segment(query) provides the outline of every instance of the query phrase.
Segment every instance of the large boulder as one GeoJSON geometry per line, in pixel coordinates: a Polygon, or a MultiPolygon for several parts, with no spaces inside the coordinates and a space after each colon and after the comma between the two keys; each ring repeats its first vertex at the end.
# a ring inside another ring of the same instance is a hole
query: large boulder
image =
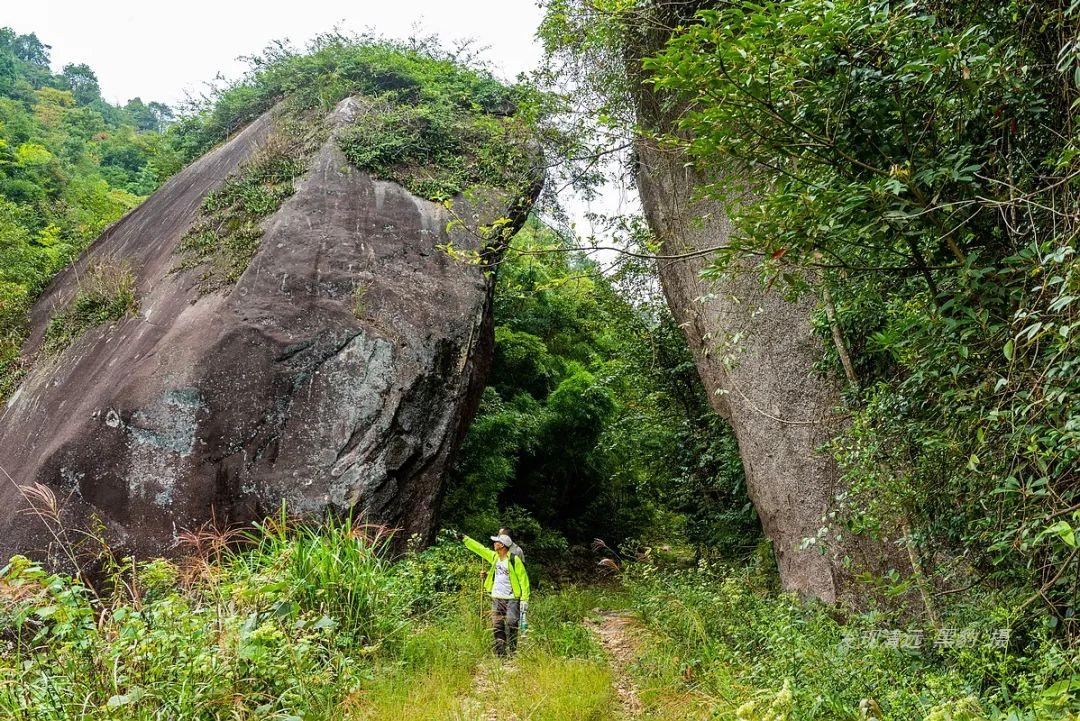
{"type": "Polygon", "coordinates": [[[824,354],[823,341],[811,322],[819,302],[815,293],[804,293],[794,302],[786,297],[782,284],[765,286],[754,258],[734,256],[721,278],[705,279],[701,271],[728,245],[735,231],[728,207],[709,195],[708,189],[719,183],[733,187],[768,188],[771,170],[750,163],[705,169],[685,151],[694,139],[685,135],[678,122],[688,100],[674,98],[653,86],[641,59],[662,49],[672,28],[688,20],[704,3],[669,4],[652,3],[658,22],[637,27],[625,59],[638,123],[649,132],[637,137],[635,174],[647,223],[661,244],[658,272],[667,303],[685,333],[713,408],[730,423],[737,439],[748,491],[766,536],[771,540],[783,588],[802,596],[863,607],[868,593],[856,581],[862,573],[881,574],[891,568],[909,569],[896,544],[850,533],[841,526],[844,510],[838,502],[846,489],[838,463],[823,447],[844,430],[840,377],[816,369],[824,354]]]}
{"type": "Polygon", "coordinates": [[[114,548],[141,555],[168,553],[181,531],[216,518],[219,523],[250,521],[285,504],[290,512],[317,515],[353,509],[367,520],[399,529],[398,538],[430,534],[446,468],[475,410],[492,353],[491,272],[482,262],[460,262],[438,247],[445,244],[491,262],[504,236],[490,241],[480,229],[501,216],[520,221],[532,200],[501,191],[473,191],[449,204],[434,203],[350,166],[335,136],[368,107],[359,99],[346,99],[323,121],[330,130],[307,156],[293,193],[263,221],[261,242],[237,280],[207,290],[203,268],[183,264],[177,249],[201,219],[203,198],[254,159],[282,123],[279,112],[268,112],[227,142],[186,168],[100,237],[76,264],[58,276],[32,310],[32,333],[22,350],[34,367],[0,412],[0,464],[12,478],[0,478],[0,557],[17,552],[44,553],[54,539],[41,513],[27,512],[27,486],[38,482],[54,492],[61,522],[70,527],[98,528],[114,548]],[[127,264],[137,281],[138,312],[110,325],[93,327],[56,356],[41,352],[50,318],[70,303],[89,267],[102,262],[127,264]]]}
{"type": "Polygon", "coordinates": [[[813,368],[823,354],[821,341],[810,324],[815,299],[807,293],[794,303],[785,299],[780,289],[764,287],[753,268],[737,264],[722,281],[707,281],[700,274],[713,255],[702,250],[724,246],[733,232],[726,210],[718,203],[701,197],[700,188],[707,184],[681,155],[641,140],[637,146],[639,162],[637,178],[648,225],[662,242],[662,255],[671,257],[657,261],[662,288],[671,311],[684,331],[714,409],[730,423],[737,438],[749,494],[767,537],[771,540],[782,584],[786,590],[832,602],[842,596],[850,576],[840,563],[843,553],[831,534],[821,540],[829,550],[822,554],[818,543],[805,544],[805,539],[817,539],[820,528],[831,525],[828,516],[841,486],[836,462],[819,449],[839,432],[840,387],[836,378],[819,374],[813,368]]]}

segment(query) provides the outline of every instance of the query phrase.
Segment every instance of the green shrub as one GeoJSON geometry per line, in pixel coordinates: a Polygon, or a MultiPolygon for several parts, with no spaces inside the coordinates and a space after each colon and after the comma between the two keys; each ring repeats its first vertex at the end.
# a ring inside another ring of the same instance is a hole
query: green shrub
{"type": "Polygon", "coordinates": [[[401,631],[411,599],[394,591],[391,566],[386,554],[389,537],[379,529],[353,523],[350,519],[339,521],[330,518],[323,526],[301,524],[293,527],[284,517],[259,524],[248,537],[251,546],[233,557],[228,569],[237,583],[238,601],[254,600],[258,606],[271,607],[279,618],[318,618],[331,625],[350,643],[368,645],[393,637],[401,631]]]}
{"type": "Polygon", "coordinates": [[[377,528],[334,520],[319,528],[292,523],[284,514],[259,525],[243,537],[207,528],[181,534],[192,554],[177,563],[165,560],[114,565],[108,595],[99,596],[82,584],[16,556],[0,573],[0,717],[16,719],[188,719],[339,718],[343,709],[366,708],[357,701],[394,689],[394,699],[417,687],[430,671],[427,690],[453,702],[469,687],[474,660],[489,648],[489,633],[480,623],[473,593],[461,594],[466,571],[474,589],[476,561],[460,544],[443,543],[392,564],[385,554],[388,537],[377,528]]]}
{"type": "Polygon", "coordinates": [[[189,162],[288,96],[301,108],[329,109],[342,99],[353,94],[375,99],[383,95],[399,104],[394,111],[409,116],[409,106],[426,107],[437,104],[483,114],[512,112],[522,90],[507,88],[488,72],[468,66],[430,40],[416,39],[404,43],[369,36],[348,36],[334,32],[317,36],[302,53],[281,42],[273,45],[251,60],[251,69],[244,77],[212,94],[194,113],[181,120],[170,134],[189,162]]]}
{"type": "MultiPolygon", "coordinates": [[[[665,570],[649,564],[631,564],[624,577],[632,605],[662,642],[654,645],[642,669],[646,676],[683,680],[685,690],[705,691],[718,708],[737,708],[737,718],[809,720],[857,719],[872,711],[881,721],[956,718],[1052,721],[1080,711],[1080,694],[1067,689],[1079,661],[1076,650],[1059,645],[1046,630],[1031,637],[1013,639],[1006,650],[984,645],[937,649],[933,629],[926,630],[920,650],[896,648],[866,640],[881,629],[920,630],[901,619],[878,613],[844,616],[823,604],[802,602],[787,595],[771,596],[757,592],[742,570],[704,565],[685,571],[665,570]]],[[[976,607],[947,608],[941,627],[977,630],[981,645],[993,630],[1007,626],[1008,614],[998,615],[990,599],[982,599],[976,607]]]]}
{"type": "Polygon", "coordinates": [[[419,538],[411,539],[410,550],[406,557],[398,562],[395,577],[394,595],[407,600],[413,613],[424,618],[429,618],[454,605],[454,601],[464,588],[468,593],[478,588],[476,581],[479,567],[477,557],[444,530],[432,545],[421,551],[416,549],[419,538]]]}
{"type": "Polygon", "coordinates": [[[369,102],[369,106],[338,139],[345,156],[358,168],[380,178],[397,182],[417,195],[435,201],[445,201],[471,188],[482,186],[522,193],[530,182],[533,163],[526,152],[531,130],[520,118],[490,116],[432,92],[425,95],[414,106],[399,93],[386,93],[369,102]]]}
{"type": "Polygon", "coordinates": [[[79,280],[72,299],[62,310],[52,316],[46,328],[42,348],[47,355],[59,354],[90,328],[120,320],[139,311],[136,295],[136,280],[129,264],[125,261],[93,261],[79,280]]]}

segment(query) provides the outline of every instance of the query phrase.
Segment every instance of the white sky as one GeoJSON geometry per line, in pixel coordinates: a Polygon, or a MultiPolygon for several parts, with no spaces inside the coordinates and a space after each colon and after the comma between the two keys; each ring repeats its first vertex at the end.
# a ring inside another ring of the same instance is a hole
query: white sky
{"type": "Polygon", "coordinates": [[[438,34],[447,42],[471,38],[490,49],[486,55],[506,80],[537,65],[542,53],[534,35],[542,15],[534,0],[288,0],[172,0],[165,2],[145,0],[4,0],[0,21],[20,33],[35,32],[44,43],[51,45],[54,68],[70,62],[85,62],[97,73],[105,99],[122,104],[134,96],[174,104],[184,98],[185,90],[196,90],[220,71],[230,78],[239,75],[245,66],[236,58],[258,52],[272,40],[287,38],[300,48],[315,34],[340,26],[345,31],[373,31],[390,37],[407,38],[418,25],[422,34],[438,34]]]}
{"type": "MultiPolygon", "coordinates": [[[[496,73],[508,81],[538,65],[543,52],[534,35],[543,15],[535,0],[239,0],[94,0],[1,0],[0,26],[8,26],[22,34],[33,32],[51,48],[52,65],[59,70],[64,64],[85,62],[97,74],[104,98],[119,105],[134,97],[176,105],[220,72],[230,79],[239,76],[246,66],[237,58],[259,52],[272,40],[287,39],[301,49],[312,36],[338,27],[345,32],[371,31],[394,39],[416,34],[438,34],[448,46],[457,40],[474,39],[476,46],[488,48],[484,55],[496,73]]],[[[636,193],[608,186],[592,207],[598,211],[611,212],[637,208],[636,193]]],[[[584,218],[589,206],[575,197],[563,198],[580,235],[589,235],[593,230],[584,218]]]]}

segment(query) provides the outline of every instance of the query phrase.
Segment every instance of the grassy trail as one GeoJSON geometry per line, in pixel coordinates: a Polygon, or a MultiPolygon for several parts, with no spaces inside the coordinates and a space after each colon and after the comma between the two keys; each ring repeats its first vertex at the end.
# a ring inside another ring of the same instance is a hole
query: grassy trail
{"type": "Polygon", "coordinates": [[[537,599],[530,608],[530,627],[513,659],[502,659],[491,653],[488,621],[473,599],[464,603],[460,613],[436,626],[418,629],[408,645],[423,662],[412,663],[413,653],[407,652],[404,667],[380,671],[380,680],[364,695],[356,713],[348,718],[376,721],[384,719],[466,721],[668,721],[715,718],[719,710],[734,711],[732,706],[707,693],[679,672],[678,658],[657,656],[660,644],[626,607],[627,598],[611,589],[571,588],[537,599]]]}
{"type": "Polygon", "coordinates": [[[590,628],[595,608],[612,606],[613,600],[592,589],[569,589],[535,601],[529,612],[530,625],[514,657],[502,660],[490,651],[490,631],[473,599],[463,602],[458,613],[435,624],[417,629],[410,637],[401,661],[376,670],[372,684],[349,704],[347,718],[362,721],[400,720],[497,721],[623,721],[637,716],[624,714],[625,704],[620,702],[619,677],[597,635],[590,628]]]}
{"type": "Polygon", "coordinates": [[[623,718],[639,718],[643,712],[643,705],[639,697],[637,685],[630,675],[630,668],[639,658],[642,632],[634,616],[626,611],[600,611],[599,620],[589,619],[585,622],[604,649],[612,666],[616,691],[618,695],[623,718]]]}
{"type": "Polygon", "coordinates": [[[344,528],[335,533],[268,534],[260,545],[218,562],[193,567],[189,580],[180,581],[181,568],[161,559],[140,568],[128,595],[97,599],[78,583],[16,558],[0,576],[0,718],[16,721],[161,721],[168,718],[207,721],[666,721],[721,719],[745,721],[978,721],[1057,721],[1072,717],[1068,688],[1044,691],[1046,672],[1014,680],[1021,661],[1008,653],[918,654],[848,643],[854,633],[879,628],[882,620],[851,618],[842,626],[826,610],[755,590],[747,577],[691,572],[660,574],[650,567],[635,575],[623,574],[619,586],[569,587],[535,593],[529,611],[529,628],[512,660],[493,655],[488,602],[479,592],[474,559],[456,544],[446,543],[391,564],[344,528]],[[989,657],[1003,680],[983,675],[984,695],[1001,686],[1021,713],[999,713],[979,699],[969,668],[987,668],[989,657]]]}

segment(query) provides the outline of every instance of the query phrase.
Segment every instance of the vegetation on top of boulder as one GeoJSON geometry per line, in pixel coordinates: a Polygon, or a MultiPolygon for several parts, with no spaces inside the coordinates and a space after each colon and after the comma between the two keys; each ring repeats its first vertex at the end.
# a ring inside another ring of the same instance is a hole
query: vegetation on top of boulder
{"type": "Polygon", "coordinates": [[[467,52],[450,53],[434,38],[415,38],[403,43],[370,35],[349,35],[333,32],[319,35],[310,42],[305,51],[299,51],[285,42],[273,42],[260,54],[246,58],[251,69],[239,80],[214,89],[188,109],[171,130],[188,163],[287,97],[293,100],[299,108],[320,108],[326,112],[344,98],[354,95],[376,98],[387,93],[413,104],[426,97],[441,97],[461,108],[491,113],[512,114],[524,89],[507,87],[476,63],[467,52]]]}
{"type": "Polygon", "coordinates": [[[347,96],[362,96],[368,100],[368,112],[360,114],[354,127],[341,134],[341,148],[358,168],[401,183],[420,196],[440,201],[477,184],[518,190],[513,180],[531,180],[534,172],[525,155],[544,102],[528,87],[504,85],[466,52],[449,53],[432,37],[399,42],[367,35],[351,36],[335,32],[317,36],[302,53],[283,43],[272,44],[260,55],[250,58],[251,71],[238,81],[215,91],[175,126],[174,136],[190,161],[286,97],[298,107],[328,109],[347,96]]]}
{"type": "Polygon", "coordinates": [[[365,36],[349,37],[334,33],[317,37],[303,54],[277,43],[250,61],[252,70],[239,81],[213,94],[201,111],[185,117],[173,128],[172,137],[190,160],[277,103],[282,103],[271,139],[261,153],[203,201],[203,219],[184,237],[179,250],[184,257],[183,267],[205,266],[203,290],[211,290],[237,279],[255,253],[262,234],[260,220],[278,209],[293,190],[292,181],[306,170],[306,158],[326,136],[326,127],[312,119],[346,97],[360,95],[364,107],[351,125],[337,132],[340,148],[353,165],[380,178],[398,182],[417,195],[440,202],[476,186],[493,187],[521,195],[535,183],[535,158],[528,157],[535,144],[535,107],[519,112],[519,102],[528,95],[524,89],[506,87],[488,73],[444,52],[435,42],[399,43],[365,36]]]}
{"type": "Polygon", "coordinates": [[[359,115],[354,124],[340,135],[339,142],[345,155],[355,166],[380,178],[397,182],[415,194],[433,201],[444,201],[477,185],[520,192],[526,188],[535,174],[536,159],[527,151],[535,140],[527,122],[520,118],[488,114],[477,106],[464,107],[445,96],[423,97],[414,106],[399,92],[389,92],[372,101],[367,111],[359,115]]]}

